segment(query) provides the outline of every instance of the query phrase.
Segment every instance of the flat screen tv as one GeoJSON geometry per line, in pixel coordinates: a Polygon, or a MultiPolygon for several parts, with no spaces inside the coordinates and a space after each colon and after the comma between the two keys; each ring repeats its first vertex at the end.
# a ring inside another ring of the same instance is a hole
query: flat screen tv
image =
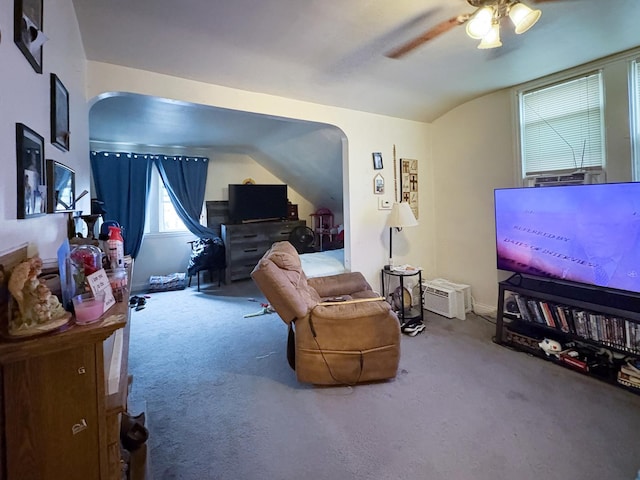
{"type": "Polygon", "coordinates": [[[288,211],[287,184],[229,184],[229,216],[231,223],[242,223],[286,219],[288,211]]]}
{"type": "Polygon", "coordinates": [[[554,278],[603,287],[640,293],[640,183],[612,183],[587,185],[496,189],[494,193],[497,260],[498,269],[517,273],[554,278]]]}

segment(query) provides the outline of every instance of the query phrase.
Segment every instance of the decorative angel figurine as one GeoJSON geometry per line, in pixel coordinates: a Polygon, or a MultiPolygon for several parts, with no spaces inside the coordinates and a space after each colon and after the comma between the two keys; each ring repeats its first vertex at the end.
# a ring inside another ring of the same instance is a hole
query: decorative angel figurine
{"type": "Polygon", "coordinates": [[[66,312],[55,295],[53,295],[47,286],[38,280],[42,267],[42,260],[38,257],[33,257],[19,264],[14,268],[8,283],[9,290],[18,305],[18,312],[13,312],[9,327],[9,333],[13,334],[20,330],[36,328],[57,320],[69,318],[70,314],[66,312]]]}

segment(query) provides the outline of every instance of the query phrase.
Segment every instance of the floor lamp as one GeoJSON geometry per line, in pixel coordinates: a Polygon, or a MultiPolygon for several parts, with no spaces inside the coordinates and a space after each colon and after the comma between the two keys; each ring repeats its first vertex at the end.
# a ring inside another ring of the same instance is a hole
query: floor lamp
{"type": "Polygon", "coordinates": [[[384,268],[389,270],[393,267],[392,247],[393,229],[396,228],[399,232],[403,227],[417,226],[418,223],[408,203],[404,202],[394,202],[391,211],[387,220],[387,226],[389,229],[389,264],[384,268]]]}

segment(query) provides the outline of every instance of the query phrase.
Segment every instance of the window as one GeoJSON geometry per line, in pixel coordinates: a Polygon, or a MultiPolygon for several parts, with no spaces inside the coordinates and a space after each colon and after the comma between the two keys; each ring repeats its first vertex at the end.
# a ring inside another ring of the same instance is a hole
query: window
{"type": "Polygon", "coordinates": [[[151,174],[151,183],[149,192],[147,213],[145,221],[145,234],[184,233],[190,233],[184,224],[177,214],[170,200],[165,187],[155,166],[153,166],[151,174]]]}
{"type": "Polygon", "coordinates": [[[640,181],[640,59],[635,59],[631,64],[631,78],[630,87],[631,91],[630,98],[630,110],[632,147],[633,165],[633,181],[640,181]]]}
{"type": "Polygon", "coordinates": [[[524,176],[547,172],[601,168],[605,165],[603,87],[600,71],[555,84],[519,93],[520,119],[520,137],[522,168],[524,176]]]}
{"type": "Polygon", "coordinates": [[[178,215],[173,205],[170,200],[168,193],[161,180],[159,183],[159,232],[169,232],[188,231],[188,230],[178,215]]]}

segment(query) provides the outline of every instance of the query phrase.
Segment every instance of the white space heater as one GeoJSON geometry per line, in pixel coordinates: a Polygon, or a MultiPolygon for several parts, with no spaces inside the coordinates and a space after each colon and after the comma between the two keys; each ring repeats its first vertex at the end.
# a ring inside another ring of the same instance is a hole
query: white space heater
{"type": "Polygon", "coordinates": [[[454,284],[443,279],[435,279],[437,280],[423,282],[424,289],[423,304],[425,309],[444,316],[448,318],[457,318],[463,320],[466,318],[465,293],[469,291],[469,304],[471,303],[470,296],[470,289],[467,285],[454,284]]]}

